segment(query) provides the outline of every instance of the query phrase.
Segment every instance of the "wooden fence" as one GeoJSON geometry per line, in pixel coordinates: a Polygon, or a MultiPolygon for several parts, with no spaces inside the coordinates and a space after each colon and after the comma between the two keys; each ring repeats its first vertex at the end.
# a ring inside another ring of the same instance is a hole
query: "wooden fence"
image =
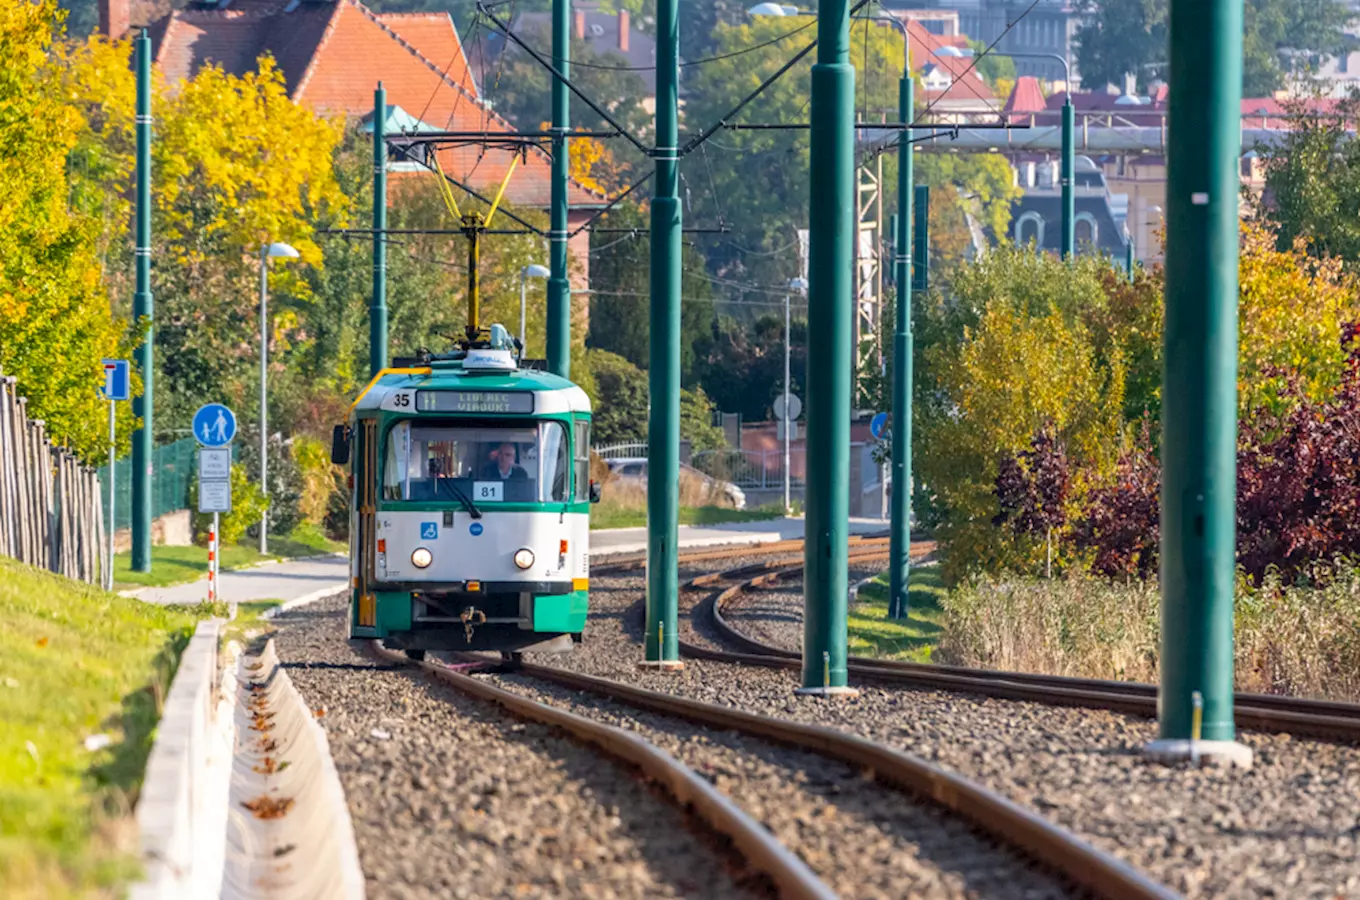
{"type": "Polygon", "coordinates": [[[88,583],[99,583],[103,574],[105,539],[101,493],[95,469],[83,465],[70,451],[52,445],[45,432],[45,422],[26,416],[26,398],[17,395],[16,378],[0,374],[0,554],[88,583]]]}

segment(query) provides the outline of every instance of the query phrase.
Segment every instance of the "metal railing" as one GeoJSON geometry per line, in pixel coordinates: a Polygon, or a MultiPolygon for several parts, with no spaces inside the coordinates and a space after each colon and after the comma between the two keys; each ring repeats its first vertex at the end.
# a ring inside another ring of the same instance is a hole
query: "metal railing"
{"type": "MultiPolygon", "coordinates": [[[[784,477],[784,455],[782,449],[765,451],[726,449],[701,451],[694,454],[692,464],[694,468],[716,479],[728,482],[742,488],[774,489],[782,486],[784,477]]],[[[791,449],[791,487],[803,488],[804,484],[804,448],[791,449]]]]}
{"type": "Polygon", "coordinates": [[[628,442],[591,448],[594,453],[603,459],[640,458],[646,458],[648,454],[648,444],[644,442],[628,442]]]}

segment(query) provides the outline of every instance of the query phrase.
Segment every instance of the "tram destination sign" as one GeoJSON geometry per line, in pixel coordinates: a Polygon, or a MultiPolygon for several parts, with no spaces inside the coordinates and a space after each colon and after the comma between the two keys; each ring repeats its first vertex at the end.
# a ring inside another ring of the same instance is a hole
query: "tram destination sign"
{"type": "Polygon", "coordinates": [[[490,391],[426,391],[416,391],[416,410],[422,412],[433,412],[475,414],[531,414],[534,410],[534,395],[530,392],[490,391]]]}

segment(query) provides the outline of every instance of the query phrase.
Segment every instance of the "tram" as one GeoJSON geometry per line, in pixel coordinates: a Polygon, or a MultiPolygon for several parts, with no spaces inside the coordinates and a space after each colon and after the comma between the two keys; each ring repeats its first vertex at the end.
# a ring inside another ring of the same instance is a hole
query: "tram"
{"type": "Polygon", "coordinates": [[[380,371],[354,403],[346,424],[335,428],[331,458],[350,467],[351,638],[380,638],[384,645],[420,659],[426,650],[561,651],[580,639],[588,611],[589,505],[600,497],[589,473],[591,407],[586,392],[566,378],[520,366],[515,344],[501,325],[492,325],[485,339],[445,355],[424,354],[412,365],[380,371]]]}

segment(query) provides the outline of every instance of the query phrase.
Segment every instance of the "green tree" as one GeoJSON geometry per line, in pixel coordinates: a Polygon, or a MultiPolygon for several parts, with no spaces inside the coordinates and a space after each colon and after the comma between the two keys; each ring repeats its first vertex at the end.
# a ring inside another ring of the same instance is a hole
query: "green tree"
{"type": "MultiPolygon", "coordinates": [[[[1344,31],[1351,14],[1347,6],[1334,0],[1248,0],[1245,6],[1243,46],[1243,89],[1245,96],[1267,96],[1282,86],[1289,71],[1283,60],[1288,56],[1333,55],[1353,44],[1344,31]]],[[[1164,77],[1168,43],[1167,0],[1103,0],[1087,4],[1088,19],[1076,32],[1076,62],[1084,83],[1094,90],[1107,83],[1121,85],[1126,72],[1135,74],[1141,87],[1156,77],[1164,77]]]]}
{"type": "Polygon", "coordinates": [[[1276,232],[1278,249],[1289,250],[1301,238],[1317,256],[1339,256],[1351,270],[1360,265],[1360,220],[1354,213],[1360,206],[1360,148],[1348,129],[1360,112],[1360,96],[1353,95],[1339,102],[1335,109],[1323,114],[1300,103],[1290,107],[1291,112],[1302,113],[1280,140],[1260,149],[1266,175],[1264,193],[1249,198],[1255,216],[1276,232]]]}
{"type": "MultiPolygon", "coordinates": [[[[605,233],[592,237],[590,323],[588,346],[617,353],[642,369],[650,368],[650,269],[649,214],[642,205],[625,202],[610,212],[605,220],[610,228],[636,228],[632,235],[605,233]]],[[[682,249],[681,356],[682,383],[689,385],[694,382],[696,361],[705,337],[710,333],[714,312],[712,281],[706,276],[704,258],[691,246],[682,249]]]]}

